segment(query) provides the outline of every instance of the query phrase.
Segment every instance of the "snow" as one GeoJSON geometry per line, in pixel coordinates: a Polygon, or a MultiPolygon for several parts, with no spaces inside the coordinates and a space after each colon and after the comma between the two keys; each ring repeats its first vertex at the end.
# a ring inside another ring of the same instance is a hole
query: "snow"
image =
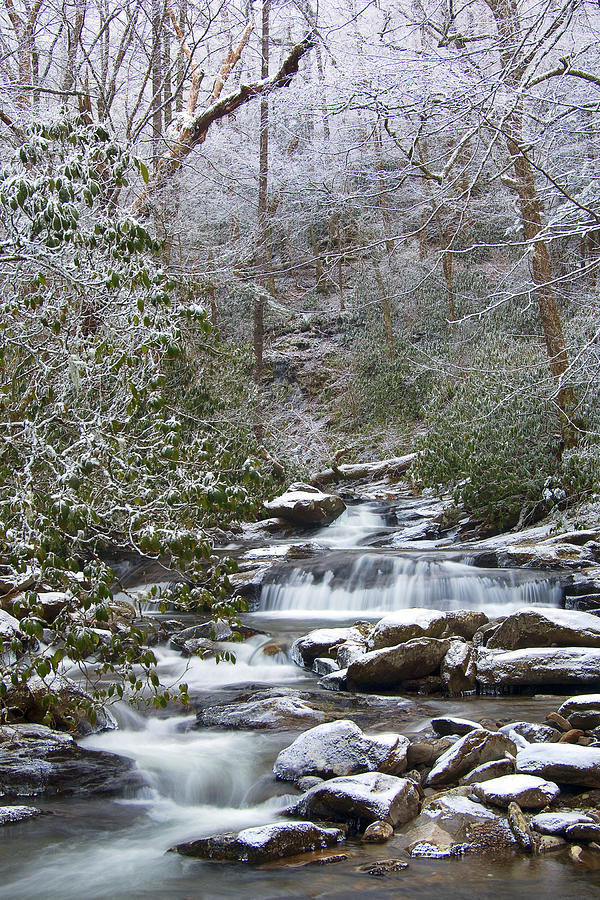
{"type": "Polygon", "coordinates": [[[569,827],[574,824],[584,823],[585,824],[593,824],[595,821],[581,812],[576,811],[574,812],[561,812],[541,813],[535,816],[531,821],[531,826],[537,831],[543,834],[556,835],[560,835],[569,827]]]}
{"type": "Polygon", "coordinates": [[[560,794],[560,789],[556,784],[536,776],[520,774],[510,774],[478,783],[473,787],[477,794],[484,800],[506,806],[512,801],[516,801],[522,806],[529,807],[533,805],[539,807],[551,802],[560,794]]]}

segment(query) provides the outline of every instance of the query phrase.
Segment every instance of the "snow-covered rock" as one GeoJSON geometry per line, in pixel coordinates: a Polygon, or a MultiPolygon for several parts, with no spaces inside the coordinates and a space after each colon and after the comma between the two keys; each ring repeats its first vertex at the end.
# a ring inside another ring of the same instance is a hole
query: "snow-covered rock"
{"type": "Polygon", "coordinates": [[[342,628],[324,628],[314,630],[294,641],[291,647],[290,653],[294,662],[298,665],[310,668],[317,657],[328,657],[335,659],[338,647],[348,642],[362,643],[364,637],[357,627],[344,627],[342,628]]]}
{"type": "Polygon", "coordinates": [[[562,704],[558,711],[560,715],[569,720],[573,727],[588,730],[600,726],[600,694],[591,694],[574,696],[570,698],[562,704]]]}
{"type": "Polygon", "coordinates": [[[460,640],[452,640],[440,668],[440,672],[445,692],[452,696],[474,691],[476,683],[476,672],[473,657],[473,645],[460,640]]]}
{"type": "Polygon", "coordinates": [[[324,493],[307,485],[293,486],[284,494],[264,504],[265,508],[274,516],[283,518],[297,525],[325,525],[329,524],[341,515],[346,508],[344,502],[337,496],[324,493]]]}
{"type": "Polygon", "coordinates": [[[600,749],[565,743],[552,744],[545,743],[541,744],[532,744],[517,753],[516,762],[517,772],[534,775],[552,780],[560,784],[573,784],[585,787],[600,788],[600,749]]]}
{"type": "Polygon", "coordinates": [[[0,826],[18,823],[27,819],[35,817],[41,814],[41,810],[34,807],[24,806],[0,806],[0,826]]]}
{"type": "Polygon", "coordinates": [[[511,774],[474,784],[473,789],[478,798],[484,802],[507,808],[510,802],[517,802],[521,808],[530,809],[540,809],[546,806],[559,796],[561,790],[554,782],[550,782],[536,776],[517,774],[511,774]]]}
{"type": "Polygon", "coordinates": [[[517,752],[515,745],[507,736],[498,732],[491,732],[481,728],[468,733],[438,758],[427,779],[427,783],[431,785],[446,784],[458,780],[476,767],[488,762],[499,759],[507,752],[513,755],[517,752]]]}
{"type": "Polygon", "coordinates": [[[385,616],[375,625],[368,639],[368,649],[373,650],[396,645],[418,637],[445,637],[458,636],[470,640],[479,627],[487,623],[488,619],[484,613],[473,610],[454,610],[445,613],[426,608],[413,607],[395,611],[385,616]]]}
{"type": "Polygon", "coordinates": [[[296,728],[321,723],[327,718],[323,712],[314,708],[300,698],[282,696],[207,708],[198,713],[199,723],[208,726],[227,728],[296,728]]]}
{"type": "Polygon", "coordinates": [[[417,815],[419,808],[419,795],[414,783],[407,779],[376,772],[335,778],[314,787],[304,794],[296,804],[287,810],[288,814],[336,820],[358,821],[366,825],[379,820],[388,822],[392,827],[408,821],[417,815]]]}
{"type": "Polygon", "coordinates": [[[450,735],[456,735],[463,736],[474,730],[483,728],[479,723],[470,720],[452,716],[441,716],[432,719],[431,724],[436,733],[441,736],[450,735]]]}
{"type": "Polygon", "coordinates": [[[546,648],[530,648],[508,651],[479,648],[476,661],[477,681],[484,686],[504,686],[521,685],[594,683],[600,679],[600,649],[577,647],[548,647],[546,648]]]}
{"type": "Polygon", "coordinates": [[[600,647],[600,619],[588,613],[570,610],[531,606],[524,608],[507,617],[488,641],[488,648],[493,649],[516,650],[531,647],[549,647],[553,646],[576,647],[600,647]]]}
{"type": "Polygon", "coordinates": [[[449,648],[450,641],[431,638],[417,638],[396,646],[368,652],[352,662],[348,667],[348,680],[350,684],[369,687],[386,687],[398,685],[402,680],[420,678],[436,672],[449,648]]]}
{"type": "Polygon", "coordinates": [[[533,817],[530,823],[533,828],[540,833],[546,835],[563,835],[569,827],[575,824],[593,824],[594,820],[582,812],[562,811],[558,812],[540,813],[533,817]]]}
{"type": "Polygon", "coordinates": [[[182,855],[197,858],[231,861],[253,864],[259,864],[278,859],[302,854],[332,846],[346,839],[341,829],[320,827],[310,822],[293,822],[259,826],[245,829],[239,832],[217,835],[177,845],[171,849],[182,855]]]}
{"type": "Polygon", "coordinates": [[[502,726],[499,730],[513,739],[515,734],[521,737],[528,743],[557,742],[561,733],[556,729],[549,725],[539,724],[524,722],[515,722],[502,726]]]}
{"type": "Polygon", "coordinates": [[[469,785],[497,778],[514,773],[514,763],[512,759],[504,758],[486,763],[479,766],[460,779],[461,785],[469,785]]]}
{"type": "Polygon", "coordinates": [[[387,734],[367,735],[352,721],[346,719],[317,726],[303,733],[289,746],[280,752],[272,769],[278,778],[289,781],[296,781],[305,775],[314,775],[326,778],[376,771],[397,775],[406,770],[406,757],[409,740],[400,734],[387,734]]]}

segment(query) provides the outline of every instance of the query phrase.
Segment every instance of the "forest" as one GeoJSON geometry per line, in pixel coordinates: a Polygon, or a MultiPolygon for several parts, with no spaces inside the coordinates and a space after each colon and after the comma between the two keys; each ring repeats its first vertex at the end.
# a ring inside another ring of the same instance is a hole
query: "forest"
{"type": "MultiPolygon", "coordinates": [[[[585,0],[0,0],[0,761],[9,727],[23,728],[24,759],[33,759],[29,741],[90,740],[88,753],[116,753],[146,768],[126,742],[133,733],[159,741],[160,716],[194,714],[203,728],[264,728],[205,708],[217,696],[253,684],[283,703],[284,733],[303,719],[285,705],[312,689],[365,696],[385,688],[444,698],[547,688],[560,696],[543,709],[600,760],[600,713],[571,721],[570,690],[592,690],[600,672],[600,626],[593,621],[600,608],[600,143],[600,6],[585,0]],[[400,674],[375,674],[358,660],[392,646],[383,615],[401,615],[395,642],[428,641],[432,667],[415,660],[400,674]],[[568,662],[529,661],[529,677],[504,669],[493,653],[559,647],[578,650],[568,662]],[[518,638],[504,636],[522,605],[560,607],[518,638]],[[319,626],[341,632],[315,656],[306,642],[319,626]]],[[[446,735],[468,734],[443,725],[437,758],[407,750],[391,777],[414,765],[434,785],[446,735]]],[[[212,743],[196,730],[199,756],[262,759],[266,749],[212,743]]],[[[513,808],[509,824],[523,853],[540,843],[513,808]]],[[[593,812],[589,854],[587,870],[600,872],[600,813],[593,812]]],[[[97,858],[86,897],[111,897],[97,858]]],[[[564,896],[584,897],[585,884],[552,872],[564,896]]],[[[159,896],[189,897],[191,887],[172,876],[159,896]]],[[[510,875],[535,897],[547,891],[520,871],[510,875]]],[[[10,897],[34,897],[32,881],[15,879],[10,897]]],[[[279,814],[271,795],[260,810],[259,826],[279,814]]],[[[493,745],[501,757],[527,751],[507,732],[514,745],[493,745]]],[[[48,897],[76,897],[50,876],[48,897]]],[[[501,714],[483,701],[478,721],[496,721],[501,714]]],[[[246,823],[237,801],[224,829],[246,823]]],[[[266,899],[271,888],[257,876],[251,896],[266,899]]],[[[321,707],[302,727],[324,727],[321,707]]],[[[310,833],[311,845],[330,846],[334,838],[310,833]]],[[[372,705],[353,718],[371,728],[372,705]]],[[[254,798],[259,775],[252,768],[246,788],[254,798]]],[[[168,839],[191,837],[181,820],[168,839]]],[[[456,784],[474,765],[437,782],[456,784]]],[[[571,784],[600,789],[597,775],[571,784]]],[[[0,773],[0,797],[15,793],[0,773]]],[[[118,763],[111,779],[134,777],[118,763]]]]}

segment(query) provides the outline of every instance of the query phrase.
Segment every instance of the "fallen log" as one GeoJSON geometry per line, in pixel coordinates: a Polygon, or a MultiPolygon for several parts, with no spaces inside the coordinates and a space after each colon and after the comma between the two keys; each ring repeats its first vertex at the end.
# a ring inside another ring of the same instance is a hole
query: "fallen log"
{"type": "Polygon", "coordinates": [[[341,481],[359,480],[365,478],[377,478],[387,475],[401,475],[406,472],[417,457],[417,453],[411,453],[403,456],[370,463],[345,464],[337,465],[312,475],[310,479],[310,485],[320,486],[341,481]]]}

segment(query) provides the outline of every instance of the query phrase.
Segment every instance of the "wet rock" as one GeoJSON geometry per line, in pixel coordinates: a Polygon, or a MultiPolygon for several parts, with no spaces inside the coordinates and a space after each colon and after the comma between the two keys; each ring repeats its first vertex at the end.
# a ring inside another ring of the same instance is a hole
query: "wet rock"
{"type": "Polygon", "coordinates": [[[363,872],[373,877],[384,877],[390,874],[395,874],[408,868],[408,863],[397,859],[391,859],[387,860],[379,860],[374,863],[369,863],[360,867],[359,871],[363,872]]]}
{"type": "Polygon", "coordinates": [[[536,852],[541,855],[562,850],[567,846],[565,839],[558,836],[542,835],[536,838],[536,852]]]}
{"type": "Polygon", "coordinates": [[[348,683],[370,688],[377,687],[390,687],[398,684],[404,680],[419,678],[432,674],[438,670],[443,659],[449,648],[450,641],[430,638],[418,638],[396,646],[368,652],[348,666],[348,683]]]}
{"type": "Polygon", "coordinates": [[[521,808],[538,810],[548,805],[559,796],[560,790],[554,782],[550,782],[536,776],[511,774],[474,784],[473,789],[477,797],[485,803],[490,803],[502,807],[508,807],[509,803],[514,802],[518,803],[521,808]]]}
{"type": "Polygon", "coordinates": [[[559,707],[558,714],[567,719],[571,727],[586,730],[593,729],[600,726],[600,694],[572,696],[559,707]]]}
{"type": "Polygon", "coordinates": [[[545,649],[539,648],[530,648],[505,652],[500,650],[480,649],[477,655],[477,681],[484,686],[503,687],[521,685],[536,685],[543,684],[556,685],[576,683],[594,683],[600,679],[600,650],[577,647],[549,647],[545,649]]]}
{"type": "Polygon", "coordinates": [[[464,785],[471,785],[479,782],[497,778],[514,773],[514,763],[512,759],[506,758],[492,761],[479,766],[460,779],[460,783],[464,785]]]}
{"type": "Polygon", "coordinates": [[[427,741],[417,741],[411,743],[407,751],[407,766],[411,768],[415,766],[430,766],[439,754],[436,749],[435,745],[427,741]]]}
{"type": "Polygon", "coordinates": [[[31,726],[5,726],[0,729],[0,796],[13,797],[28,797],[40,795],[79,794],[94,794],[113,795],[136,790],[144,785],[144,780],[132,760],[111,753],[88,750],[77,745],[72,737],[39,725],[31,726]]]}
{"type": "Polygon", "coordinates": [[[18,823],[37,816],[41,814],[41,810],[33,807],[23,806],[0,806],[0,826],[18,823]]]}
{"type": "Polygon", "coordinates": [[[548,725],[543,725],[525,722],[514,722],[503,726],[498,730],[512,738],[511,732],[520,736],[530,743],[555,742],[559,740],[561,734],[556,729],[548,725]]]}
{"type": "Polygon", "coordinates": [[[452,848],[455,843],[453,836],[432,821],[428,821],[418,826],[410,829],[406,837],[410,840],[405,849],[414,858],[443,858],[451,855],[452,848]]]}
{"type": "Polygon", "coordinates": [[[563,833],[567,841],[574,842],[582,841],[587,842],[595,841],[596,842],[600,841],[600,824],[594,823],[587,823],[581,822],[570,825],[563,833]]]}
{"type": "Polygon", "coordinates": [[[234,704],[206,708],[198,713],[198,720],[201,725],[225,728],[295,728],[323,722],[328,718],[323,712],[309,705],[306,701],[289,696],[282,696],[234,704]]]}
{"type": "Polygon", "coordinates": [[[328,675],[339,670],[340,667],[336,661],[328,658],[321,658],[317,657],[313,663],[312,670],[316,675],[323,676],[328,675]]]}
{"type": "Polygon", "coordinates": [[[506,753],[515,754],[516,748],[513,742],[506,736],[498,732],[490,732],[483,729],[479,729],[466,735],[440,756],[428,777],[427,784],[433,785],[450,783],[459,779],[478,766],[497,759],[506,753]]]}
{"type": "Polygon", "coordinates": [[[596,824],[593,819],[581,812],[570,812],[563,811],[559,812],[540,813],[532,818],[530,824],[533,829],[544,835],[564,835],[567,829],[572,826],[578,824],[596,824]]]}
{"type": "Polygon", "coordinates": [[[344,834],[340,829],[320,827],[310,822],[296,822],[268,825],[248,828],[236,833],[227,833],[180,844],[171,849],[181,855],[198,858],[254,864],[258,864],[286,857],[298,855],[333,846],[345,839],[344,834]]]}
{"type": "Polygon", "coordinates": [[[228,622],[221,620],[213,620],[193,626],[171,635],[171,645],[177,649],[183,649],[186,643],[193,640],[205,639],[211,641],[227,641],[232,637],[233,632],[228,622]]]}
{"type": "Polygon", "coordinates": [[[490,649],[518,650],[523,648],[560,646],[569,647],[600,647],[600,619],[590,614],[570,610],[550,609],[543,607],[526,607],[507,617],[487,642],[490,649]]]}
{"type": "Polygon", "coordinates": [[[388,841],[393,836],[394,832],[393,827],[387,822],[381,821],[377,821],[370,824],[363,833],[361,840],[366,843],[383,843],[388,841]]]}
{"type": "Polygon", "coordinates": [[[536,847],[536,839],[519,805],[515,802],[510,802],[508,806],[508,820],[510,828],[519,846],[526,852],[531,853],[535,853],[536,847]]]}
{"type": "Polygon", "coordinates": [[[292,807],[287,810],[289,814],[327,819],[347,821],[363,827],[378,820],[386,821],[394,827],[415,817],[419,809],[419,795],[414,783],[406,779],[375,772],[335,778],[311,789],[292,807]]]}
{"type": "Polygon", "coordinates": [[[323,783],[325,779],[317,776],[306,776],[299,779],[298,780],[295,785],[302,793],[306,792],[317,785],[323,783]]]}
{"type": "Polygon", "coordinates": [[[330,691],[343,691],[347,690],[347,669],[341,669],[321,678],[317,684],[324,689],[330,691]]]}
{"type": "Polygon", "coordinates": [[[375,771],[380,771],[389,774],[401,774],[406,768],[406,758],[409,740],[400,734],[367,735],[353,722],[347,719],[317,726],[299,736],[291,745],[280,752],[273,767],[274,774],[282,780],[295,781],[305,775],[315,775],[325,778],[375,771]]]}
{"type": "Polygon", "coordinates": [[[339,646],[349,641],[362,642],[362,633],[355,627],[349,628],[328,628],[315,630],[293,642],[290,652],[292,658],[295,663],[301,666],[311,668],[316,658],[335,658],[339,646]]]}
{"type": "Polygon", "coordinates": [[[536,775],[556,782],[560,784],[571,784],[595,788],[600,787],[600,748],[595,748],[563,743],[553,744],[532,744],[517,753],[516,762],[517,772],[536,775]]]}
{"type": "Polygon", "coordinates": [[[218,644],[205,638],[198,638],[185,641],[181,649],[183,655],[188,657],[195,656],[199,656],[203,658],[211,658],[217,655],[220,649],[218,644]]]}
{"type": "Polygon", "coordinates": [[[482,726],[478,723],[470,720],[452,716],[439,716],[431,720],[431,725],[439,736],[456,735],[463,736],[474,730],[481,729],[482,726]]]}
{"type": "Polygon", "coordinates": [[[420,694],[421,695],[441,694],[443,689],[443,684],[441,676],[437,675],[431,675],[416,679],[404,679],[400,685],[402,689],[407,692],[420,694]]]}
{"type": "Polygon", "coordinates": [[[498,815],[484,806],[461,793],[462,789],[457,790],[432,798],[424,803],[421,813],[414,823],[415,827],[424,824],[428,821],[432,821],[455,839],[463,839],[467,825],[484,821],[498,821],[498,815]]]}
{"type": "Polygon", "coordinates": [[[79,735],[94,733],[114,727],[114,723],[108,712],[101,708],[96,709],[96,720],[92,724],[81,705],[91,702],[91,698],[78,684],[62,675],[50,675],[43,680],[37,676],[31,676],[27,681],[16,686],[8,686],[8,693],[4,700],[6,710],[5,719],[8,723],[19,724],[23,722],[41,723],[50,712],[53,727],[73,732],[79,735]],[[54,698],[48,707],[47,699],[50,692],[54,698]]]}
{"type": "Polygon", "coordinates": [[[571,730],[571,725],[569,721],[562,716],[555,712],[551,712],[545,716],[547,722],[553,724],[555,728],[561,732],[567,732],[571,730]]]}
{"type": "Polygon", "coordinates": [[[306,526],[330,524],[344,512],[346,507],[343,501],[337,496],[324,493],[317,489],[301,484],[297,489],[290,489],[284,494],[264,504],[265,508],[274,516],[285,519],[296,525],[306,526]]]}
{"type": "Polygon", "coordinates": [[[439,636],[462,637],[467,641],[471,641],[478,630],[488,624],[489,620],[486,614],[482,612],[474,610],[455,610],[444,613],[445,620],[443,633],[439,636]]]}
{"type": "Polygon", "coordinates": [[[473,649],[471,645],[462,641],[452,640],[443,661],[440,670],[444,690],[451,696],[456,696],[476,690],[476,671],[473,658],[473,649]]]}

